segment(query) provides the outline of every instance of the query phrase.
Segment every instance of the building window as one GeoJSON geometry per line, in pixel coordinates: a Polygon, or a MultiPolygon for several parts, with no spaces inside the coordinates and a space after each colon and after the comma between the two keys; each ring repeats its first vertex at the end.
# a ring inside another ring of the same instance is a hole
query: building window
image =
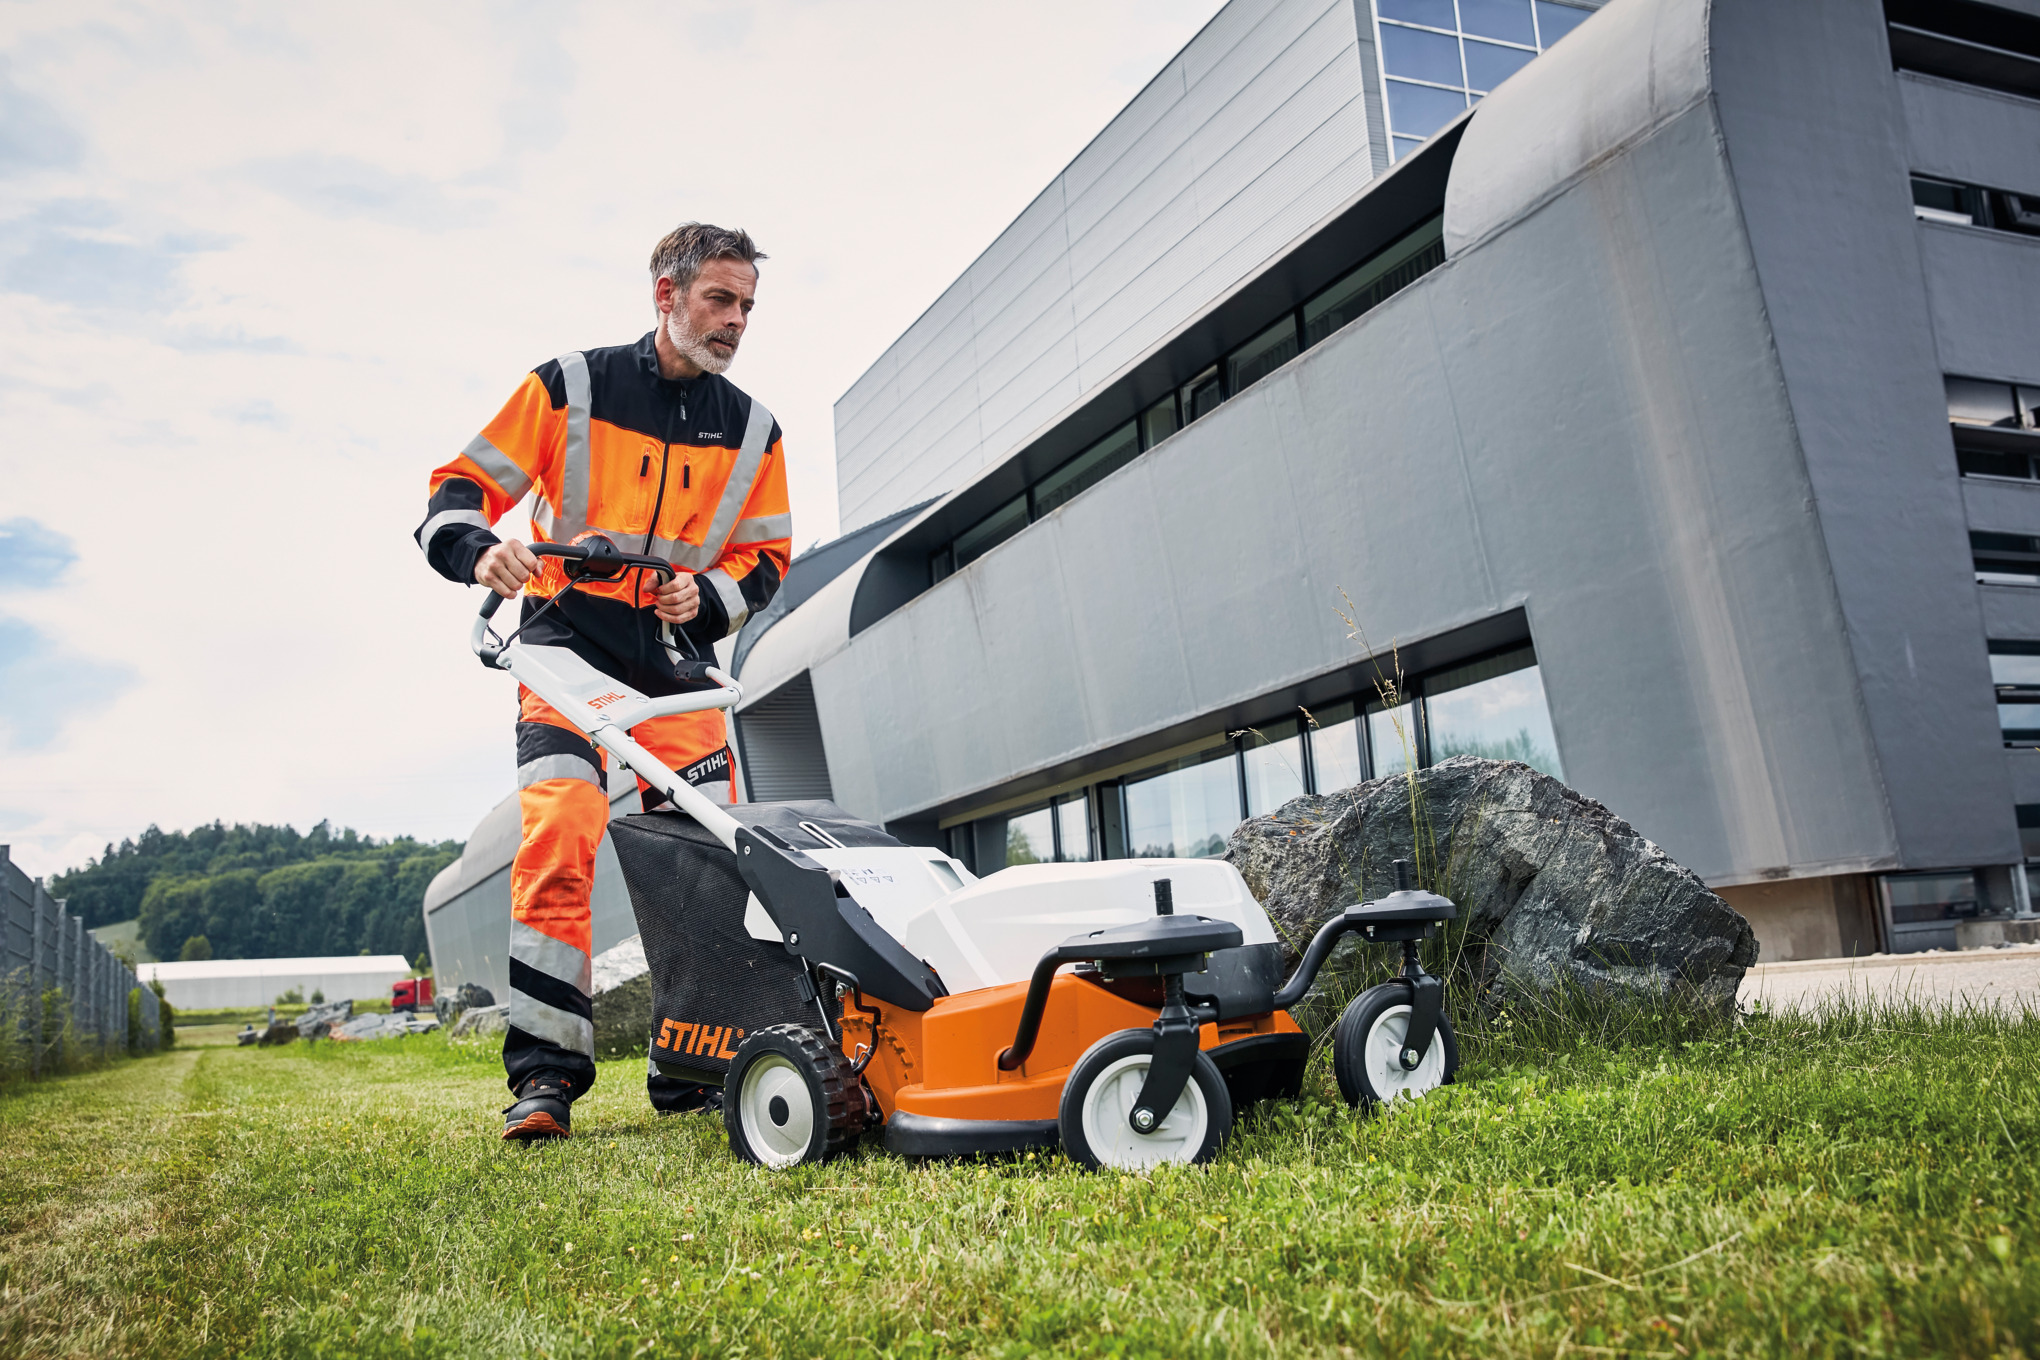
{"type": "Polygon", "coordinates": [[[1090,804],[1087,791],[1062,799],[1054,804],[1056,819],[1056,859],[1061,862],[1086,862],[1094,859],[1094,845],[1091,827],[1090,804]]]}
{"type": "Polygon", "coordinates": [[[1141,450],[1138,423],[1129,422],[1060,467],[1033,488],[1030,519],[1040,519],[1134,459],[1141,450]]]}
{"type": "Polygon", "coordinates": [[[1144,450],[1152,448],[1177,431],[1182,424],[1177,407],[1177,395],[1172,393],[1144,412],[1140,418],[1140,431],[1141,445],[1144,450]]]}
{"type": "Polygon", "coordinates": [[[1560,780],[1564,778],[1538,666],[1530,649],[1526,648],[1431,676],[1421,685],[1426,764],[1433,764],[1458,755],[1474,755],[1490,759],[1519,761],[1560,780]]]}
{"type": "Polygon", "coordinates": [[[1376,0],[1377,44],[1385,80],[1393,159],[1408,153],[1590,16],[1592,8],[1551,0],[1376,0]]]}
{"type": "Polygon", "coordinates": [[[2040,235],[2040,194],[2002,190],[1915,175],[1911,178],[1916,217],[1922,220],[1957,226],[1971,226],[2026,235],[2040,235]]]}
{"type": "Polygon", "coordinates": [[[1301,351],[1296,319],[1293,315],[1285,317],[1229,356],[1226,361],[1226,393],[1234,396],[1292,359],[1301,351]]]}
{"type": "Polygon", "coordinates": [[[1319,708],[1313,715],[1317,725],[1309,731],[1308,744],[1313,789],[1321,792],[1350,787],[1363,781],[1365,768],[1359,719],[1352,700],[1319,708]]]}
{"type": "Polygon", "coordinates": [[[957,536],[953,546],[955,568],[961,569],[1025,527],[1028,522],[1027,497],[1022,494],[957,536]]]}
{"type": "Polygon", "coordinates": [[[2040,387],[1952,376],[1943,377],[1950,425],[1967,428],[2030,431],[2040,428],[2040,387]]]}
{"type": "Polygon", "coordinates": [[[1885,0],[1892,65],[1948,79],[2032,97],[2040,95],[2040,20],[1993,4],[1951,3],[1947,0],[1885,0]]]}
{"type": "Polygon", "coordinates": [[[1994,639],[1988,643],[1992,679],[2003,740],[2007,747],[2040,747],[2040,642],[1994,639]]]}
{"type": "Polygon", "coordinates": [[[1241,733],[1242,769],[1246,816],[1259,816],[1272,812],[1283,804],[1307,791],[1306,758],[1301,720],[1294,718],[1261,725],[1241,733]]]}
{"type": "Polygon", "coordinates": [[[1182,387],[1179,397],[1182,422],[1186,425],[1213,411],[1225,400],[1219,368],[1214,364],[1182,387]]]}
{"type": "Polygon", "coordinates": [[[1326,794],[1463,754],[1523,762],[1557,778],[1564,778],[1534,650],[1524,646],[1409,681],[1394,707],[1357,697],[1250,726],[1195,752],[1122,778],[1104,782],[1020,812],[980,818],[951,830],[952,852],[983,873],[1007,864],[1131,857],[1215,857],[1223,854],[1231,833],[1245,817],[1266,815],[1304,793],[1326,794]]]}
{"type": "Polygon", "coordinates": [[[1314,346],[1443,262],[1442,216],[1424,224],[1305,303],[1301,311],[1304,346],[1314,346]]]}
{"type": "Polygon", "coordinates": [[[1120,788],[1124,800],[1126,837],[1131,857],[1202,858],[1223,856],[1229,835],[1242,819],[1240,779],[1235,749],[1229,744],[1174,761],[1157,771],[1126,781],[1120,788]]]}
{"type": "Polygon", "coordinates": [[[1970,536],[1976,581],[1985,585],[2040,586],[2040,541],[2029,535],[1971,531],[1970,536]]]}
{"type": "Polygon", "coordinates": [[[1009,866],[1053,862],[1055,858],[1054,845],[1054,811],[1052,807],[1042,807],[1010,816],[1006,823],[1006,841],[1005,864],[1009,866]]]}

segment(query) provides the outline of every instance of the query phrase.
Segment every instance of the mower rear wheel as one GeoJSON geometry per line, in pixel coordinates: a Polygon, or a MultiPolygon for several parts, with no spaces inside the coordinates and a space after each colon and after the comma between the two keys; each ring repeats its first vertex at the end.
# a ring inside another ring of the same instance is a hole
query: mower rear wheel
{"type": "Polygon", "coordinates": [[[851,1148],[867,1123],[867,1106],[860,1079],[851,1073],[849,1060],[814,1031],[801,1025],[777,1025],[760,1030],[745,1038],[730,1066],[723,1101],[724,1120],[732,1151],[746,1161],[775,1170],[824,1161],[851,1148]]]}
{"type": "Polygon", "coordinates": [[[1203,1163],[1215,1156],[1232,1123],[1232,1104],[1223,1076],[1205,1052],[1197,1053],[1188,1083],[1170,1111],[1150,1134],[1134,1131],[1128,1120],[1151,1066],[1155,1037],[1151,1029],[1128,1029],[1108,1035],[1086,1051],[1072,1069],[1060,1101],[1058,1126],[1065,1153],[1087,1169],[1143,1170],[1163,1163],[1203,1163]]]}
{"type": "Polygon", "coordinates": [[[1391,982],[1371,988],[1351,1001],[1334,1028],[1332,1066],[1341,1091],[1349,1105],[1363,1105],[1369,1110],[1402,1097],[1415,1099],[1455,1079],[1458,1065],[1456,1038],[1448,1017],[1440,1015],[1435,1036],[1415,1070],[1406,1070],[1400,1063],[1411,1015],[1409,987],[1391,982]]]}

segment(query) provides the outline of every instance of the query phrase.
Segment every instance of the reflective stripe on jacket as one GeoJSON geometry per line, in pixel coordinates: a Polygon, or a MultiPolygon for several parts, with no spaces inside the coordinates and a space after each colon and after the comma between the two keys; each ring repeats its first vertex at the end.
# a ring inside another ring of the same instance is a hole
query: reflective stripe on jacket
{"type": "MultiPolygon", "coordinates": [[[[625,552],[658,555],[701,577],[702,612],[685,628],[683,648],[702,653],[774,598],[790,558],[791,521],[780,430],[767,409],[718,374],[676,381],[660,378],[652,333],[636,344],[570,353],[534,369],[503,408],[462,453],[432,473],[426,518],[415,536],[434,568],[455,581],[472,582],[476,560],[499,540],[490,527],[535,488],[532,541],[571,542],[588,531],[606,534],[625,552]]],[[[578,645],[591,661],[612,674],[656,665],[657,624],[650,607],[650,586],[632,572],[619,582],[583,585],[566,611],[574,625],[610,662],[578,645]]],[[[527,587],[527,600],[555,596],[566,584],[557,562],[549,558],[527,587]]]]}

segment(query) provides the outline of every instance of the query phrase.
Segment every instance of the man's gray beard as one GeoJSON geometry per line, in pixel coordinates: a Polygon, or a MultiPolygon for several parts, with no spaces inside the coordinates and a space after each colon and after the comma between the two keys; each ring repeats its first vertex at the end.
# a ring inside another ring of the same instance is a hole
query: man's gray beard
{"type": "Polygon", "coordinates": [[[679,353],[706,373],[719,374],[725,372],[733,360],[734,354],[722,355],[715,352],[707,343],[707,333],[697,332],[688,323],[684,315],[676,308],[668,317],[666,324],[668,338],[679,353]]]}

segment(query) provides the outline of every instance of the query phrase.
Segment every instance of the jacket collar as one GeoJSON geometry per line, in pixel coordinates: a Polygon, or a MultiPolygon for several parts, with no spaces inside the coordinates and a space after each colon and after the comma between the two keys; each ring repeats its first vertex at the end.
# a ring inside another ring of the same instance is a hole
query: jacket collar
{"type": "Polygon", "coordinates": [[[670,388],[685,392],[690,391],[692,386],[708,374],[698,375],[694,378],[668,379],[661,374],[655,340],[656,330],[645,334],[633,348],[634,362],[639,371],[653,380],[670,388]]]}

